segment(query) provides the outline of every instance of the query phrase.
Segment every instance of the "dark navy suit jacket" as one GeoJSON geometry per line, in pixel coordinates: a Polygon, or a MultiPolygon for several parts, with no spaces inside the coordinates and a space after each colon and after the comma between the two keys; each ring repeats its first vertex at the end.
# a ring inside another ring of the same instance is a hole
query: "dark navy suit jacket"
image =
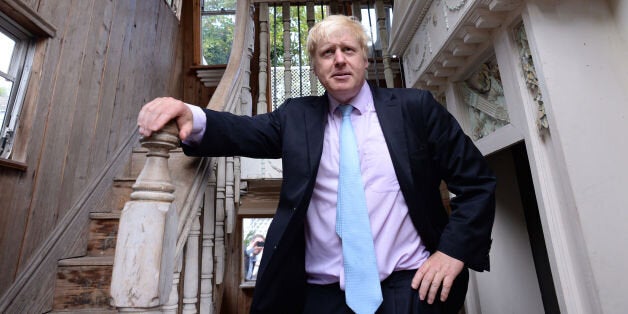
{"type": "MultiPolygon", "coordinates": [[[[412,221],[427,248],[431,252],[438,250],[464,262],[466,267],[479,271],[489,270],[489,253],[495,206],[494,192],[496,180],[481,154],[444,107],[437,103],[429,92],[415,89],[384,89],[371,86],[377,114],[403,195],[406,201],[412,221]],[[446,182],[449,190],[457,196],[451,201],[452,211],[449,217],[442,204],[439,188],[442,179],[446,182]]],[[[283,158],[283,179],[278,207],[266,238],[265,253],[262,259],[250,313],[301,313],[303,305],[306,285],[305,262],[304,221],[314,186],[323,146],[323,139],[329,106],[327,95],[290,99],[273,112],[252,117],[241,116],[206,110],[207,129],[200,145],[193,147],[184,146],[185,154],[197,156],[243,156],[259,158],[283,158]]]]}

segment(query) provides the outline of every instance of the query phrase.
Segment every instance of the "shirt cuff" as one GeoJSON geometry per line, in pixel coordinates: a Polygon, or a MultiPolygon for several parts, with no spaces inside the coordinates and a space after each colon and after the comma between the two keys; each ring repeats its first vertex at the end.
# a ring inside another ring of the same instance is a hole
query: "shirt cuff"
{"type": "Polygon", "coordinates": [[[186,106],[191,110],[193,117],[193,127],[191,132],[189,136],[181,142],[189,146],[193,146],[200,143],[204,135],[206,128],[206,116],[204,112],[200,107],[192,105],[185,103],[186,106]]]}

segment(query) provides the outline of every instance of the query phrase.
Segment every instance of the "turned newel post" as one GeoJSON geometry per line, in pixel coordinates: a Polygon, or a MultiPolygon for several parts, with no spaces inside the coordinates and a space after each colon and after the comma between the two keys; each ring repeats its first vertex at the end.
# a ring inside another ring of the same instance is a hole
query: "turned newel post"
{"type": "Polygon", "coordinates": [[[126,203],[121,214],[111,287],[112,304],[122,310],[129,308],[152,308],[166,303],[172,286],[177,233],[177,214],[173,204],[175,187],[172,182],[168,165],[169,152],[177,147],[179,142],[177,126],[171,122],[159,132],[140,140],[142,146],[148,150],[145,165],[132,188],[131,200],[126,203]]]}
{"type": "Polygon", "coordinates": [[[172,182],[168,165],[169,152],[179,146],[178,129],[175,123],[171,122],[165,126],[161,131],[155,133],[149,137],[142,137],[140,140],[141,145],[148,150],[145,165],[132,188],[131,201],[156,201],[172,203],[174,200],[174,194],[175,188],[172,182]]]}

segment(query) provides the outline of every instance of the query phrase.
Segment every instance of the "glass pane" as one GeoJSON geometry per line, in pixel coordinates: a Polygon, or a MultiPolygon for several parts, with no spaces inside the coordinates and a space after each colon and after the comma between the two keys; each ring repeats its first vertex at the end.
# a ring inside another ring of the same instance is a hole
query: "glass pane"
{"type": "Polygon", "coordinates": [[[236,0],[204,0],[203,3],[203,11],[220,11],[221,9],[230,10],[235,10],[236,8],[236,0]]]}
{"type": "Polygon", "coordinates": [[[227,64],[233,40],[234,22],[235,24],[235,15],[211,15],[202,17],[202,48],[203,64],[209,65],[218,64],[227,64]]]}
{"type": "Polygon", "coordinates": [[[4,34],[4,33],[0,32],[0,71],[5,72],[3,73],[8,73],[9,71],[10,64],[15,46],[15,41],[4,34]]]}
{"type": "MultiPolygon", "coordinates": [[[[7,113],[9,102],[9,98],[13,84],[13,82],[7,80],[1,77],[0,78],[0,122],[2,122],[2,126],[4,126],[4,121],[6,115],[7,117],[7,113]]],[[[0,132],[3,128],[4,127],[0,127],[0,132]]]]}
{"type": "Polygon", "coordinates": [[[465,104],[468,108],[470,127],[469,133],[475,141],[490,134],[509,123],[509,115],[507,109],[498,65],[495,58],[492,59],[482,64],[480,68],[475,72],[466,80],[460,84],[461,93],[465,104]]]}
{"type": "Polygon", "coordinates": [[[252,281],[256,280],[258,270],[260,261],[263,254],[266,234],[269,226],[273,218],[243,218],[243,234],[242,238],[243,258],[243,267],[244,281],[252,281]]]}

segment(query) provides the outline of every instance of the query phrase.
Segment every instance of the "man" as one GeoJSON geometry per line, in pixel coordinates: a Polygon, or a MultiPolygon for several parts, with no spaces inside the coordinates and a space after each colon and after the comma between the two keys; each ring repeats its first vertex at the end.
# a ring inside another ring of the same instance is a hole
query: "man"
{"type": "Polygon", "coordinates": [[[256,280],[258,270],[256,269],[259,265],[259,260],[262,256],[263,251],[264,247],[264,236],[260,234],[255,234],[251,239],[249,245],[245,248],[244,253],[244,266],[246,271],[245,280],[256,280]]]}
{"type": "Polygon", "coordinates": [[[376,302],[378,313],[456,313],[463,303],[467,287],[469,267],[478,271],[489,270],[488,254],[494,211],[495,179],[481,155],[453,118],[428,92],[411,89],[380,89],[366,83],[367,57],[367,37],[360,23],[344,16],[330,16],[312,28],[308,37],[308,50],[314,72],[327,91],[324,96],[289,99],[274,112],[253,117],[240,117],[229,114],[198,109],[171,98],[159,98],[145,105],[139,115],[138,124],[143,135],[148,136],[174,117],[177,121],[186,154],[208,156],[236,155],[263,158],[283,158],[283,180],[278,208],[266,237],[265,248],[250,313],[351,313],[352,309],[346,303],[343,243],[336,230],[337,196],[339,173],[339,141],[342,116],[337,109],[342,104],[350,104],[349,116],[358,146],[360,168],[375,253],[377,274],[382,285],[375,290],[384,297],[376,302]],[[452,212],[448,218],[441,201],[439,187],[442,179],[456,196],[451,202],[452,212]]]}

